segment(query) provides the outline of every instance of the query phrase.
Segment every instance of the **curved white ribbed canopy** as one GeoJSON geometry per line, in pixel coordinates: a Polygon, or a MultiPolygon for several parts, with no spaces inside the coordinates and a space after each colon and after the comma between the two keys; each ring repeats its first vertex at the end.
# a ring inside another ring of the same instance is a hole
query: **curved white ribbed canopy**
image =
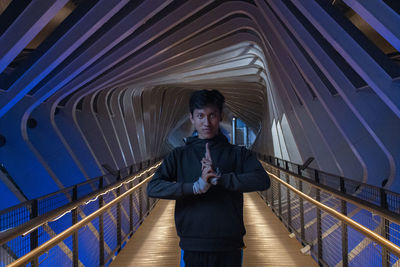
{"type": "MultiPolygon", "coordinates": [[[[396,137],[400,131],[399,66],[396,62],[400,37],[398,28],[399,14],[384,3],[338,1],[333,4],[314,1],[262,1],[162,0],[140,1],[117,0],[79,1],[55,0],[51,1],[26,1],[18,7],[9,1],[2,1],[0,49],[0,133],[6,142],[0,149],[0,159],[23,193],[31,198],[104,173],[103,163],[119,169],[137,162],[164,155],[181,136],[190,134],[191,128],[187,121],[188,101],[191,91],[199,89],[219,89],[226,97],[225,126],[233,116],[240,118],[257,136],[252,150],[300,163],[311,157],[315,158],[314,167],[336,174],[378,185],[387,180],[386,186],[396,187],[399,181],[400,139],[396,137]],[[381,35],[385,44],[371,43],[354,25],[367,33],[373,29],[381,35]],[[336,8],[338,2],[343,6],[346,2],[354,13],[342,15],[336,8]],[[31,190],[34,183],[48,184],[47,188],[31,190]],[[36,128],[29,128],[34,119],[37,123],[36,128]],[[19,162],[27,163],[21,169],[19,162]]],[[[9,183],[13,203],[24,198],[9,183]]]]}

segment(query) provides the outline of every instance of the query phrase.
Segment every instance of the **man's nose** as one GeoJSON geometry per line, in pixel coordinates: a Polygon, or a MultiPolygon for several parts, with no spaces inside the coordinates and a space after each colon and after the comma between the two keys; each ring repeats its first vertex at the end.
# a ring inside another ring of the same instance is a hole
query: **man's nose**
{"type": "Polygon", "coordinates": [[[210,118],[209,117],[205,117],[204,123],[205,125],[209,125],[210,123],[210,118]]]}

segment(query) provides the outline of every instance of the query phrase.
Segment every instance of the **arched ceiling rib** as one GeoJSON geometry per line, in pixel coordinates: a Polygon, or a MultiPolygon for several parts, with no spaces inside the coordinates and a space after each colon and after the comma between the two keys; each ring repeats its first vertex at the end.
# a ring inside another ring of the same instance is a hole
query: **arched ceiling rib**
{"type": "MultiPolygon", "coordinates": [[[[53,54],[49,51],[37,64],[44,62],[47,58],[55,60],[49,67],[59,64],[65,68],[58,70],[57,74],[40,85],[41,89],[36,89],[33,96],[36,101],[29,109],[28,114],[46,98],[53,102],[53,110],[62,98],[54,99],[59,95],[67,96],[76,90],[80,90],[68,102],[79,101],[81,97],[94,90],[100,90],[136,84],[135,80],[142,80],[140,84],[148,86],[161,77],[159,84],[207,80],[219,83],[226,78],[243,76],[244,80],[255,82],[264,80],[256,77],[264,72],[262,64],[248,64],[236,57],[230,58],[232,66],[236,64],[236,68],[229,67],[229,63],[219,65],[215,63],[202,67],[194,55],[206,56],[219,46],[214,44],[230,36],[240,36],[242,29],[248,29],[257,35],[257,30],[251,19],[232,16],[234,14],[251,14],[245,11],[255,8],[250,4],[239,2],[223,2],[219,4],[214,4],[214,8],[185,25],[178,24],[208,5],[213,1],[197,1],[188,3],[176,4],[177,8],[169,13],[161,20],[153,24],[131,39],[128,34],[135,34],[136,29],[167,6],[170,1],[145,1],[118,22],[111,26],[94,42],[73,59],[61,62],[57,53],[68,50],[62,47],[62,40],[58,41],[53,54]],[[197,70],[190,73],[184,73],[181,69],[166,75],[167,69],[181,64],[185,68],[183,57],[191,52],[188,56],[197,70]],[[179,27],[161,40],[155,38],[173,27],[179,27]],[[154,77],[157,68],[164,74],[154,77]],[[167,76],[174,77],[168,82],[167,76]]],[[[27,73],[21,81],[11,87],[8,92],[16,101],[15,94],[21,95],[29,90],[35,82],[31,79],[36,75],[27,73]],[[13,88],[24,88],[22,81],[30,82],[25,88],[18,91],[13,88]]],[[[98,16],[102,16],[102,21],[106,21],[108,16],[94,9],[101,4],[97,3],[91,12],[98,16]]],[[[110,3],[108,4],[115,7],[108,12],[121,9],[124,4],[123,0],[117,5],[110,3]]],[[[65,35],[64,40],[65,45],[71,44],[74,40],[65,35]]],[[[235,40],[225,40],[225,49],[229,45],[236,44],[235,40]]],[[[86,27],[91,27],[84,19],[76,25],[82,24],[86,27]]],[[[255,63],[263,60],[262,56],[256,60],[251,54],[248,58],[253,58],[255,63]]],[[[243,37],[242,41],[252,41],[252,38],[243,37]]],[[[2,109],[7,110],[11,102],[2,109]]],[[[89,38],[81,36],[80,41],[89,38]]],[[[72,46],[68,51],[74,52],[72,46]]],[[[78,48],[79,41],[74,44],[78,48]]],[[[87,36],[91,31],[85,31],[87,36]]],[[[40,65],[36,69],[41,71],[40,65]]],[[[257,111],[262,114],[262,109],[257,111]]],[[[72,28],[69,34],[73,34],[72,28]]]]}
{"type": "MultiPolygon", "coordinates": [[[[7,146],[0,153],[0,157],[16,159],[22,153],[33,166],[40,165],[38,175],[53,180],[59,188],[73,181],[66,178],[73,176],[78,180],[100,175],[104,163],[120,168],[153,157],[162,155],[169,150],[168,134],[187,121],[187,100],[193,89],[220,89],[226,97],[227,115],[240,117],[258,136],[253,149],[299,162],[310,156],[316,157],[315,166],[327,171],[365,181],[371,178],[376,185],[386,178],[392,183],[399,174],[395,166],[400,166],[400,143],[385,133],[399,131],[399,105],[395,100],[398,95],[397,64],[371,44],[358,43],[366,37],[338,18],[329,2],[325,5],[316,1],[273,1],[153,0],[149,1],[103,0],[72,1],[47,1],[40,10],[37,1],[32,1],[23,8],[12,12],[7,8],[2,15],[13,18],[0,38],[0,70],[5,70],[12,62],[17,63],[12,78],[7,71],[2,71],[0,79],[0,134],[6,136],[7,146]],[[31,53],[26,53],[26,60],[17,57],[43,28],[67,5],[75,5],[71,14],[31,53]],[[60,163],[50,157],[58,153],[71,173],[56,171],[60,163]],[[38,126],[35,130],[26,126],[29,118],[38,120],[38,126]],[[31,10],[36,12],[31,16],[17,16],[31,10]],[[51,146],[46,144],[46,140],[54,140],[51,146]],[[335,40],[335,33],[341,34],[335,40]],[[372,105],[376,112],[370,111],[372,105]]],[[[20,171],[12,160],[4,159],[5,164],[21,177],[29,175],[20,171]]],[[[184,128],[181,133],[186,134],[190,127],[184,128]]]]}

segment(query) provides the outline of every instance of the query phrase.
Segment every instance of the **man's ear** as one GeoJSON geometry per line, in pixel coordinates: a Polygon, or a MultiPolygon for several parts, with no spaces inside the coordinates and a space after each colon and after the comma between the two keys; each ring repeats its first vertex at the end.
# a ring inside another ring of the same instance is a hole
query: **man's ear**
{"type": "Polygon", "coordinates": [[[194,122],[193,117],[193,115],[190,111],[189,114],[189,118],[193,125],[194,122]]]}

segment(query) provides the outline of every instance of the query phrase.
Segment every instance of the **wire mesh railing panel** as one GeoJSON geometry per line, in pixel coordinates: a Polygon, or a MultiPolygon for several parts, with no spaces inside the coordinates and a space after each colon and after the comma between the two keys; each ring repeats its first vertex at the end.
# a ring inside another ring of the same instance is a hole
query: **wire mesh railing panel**
{"type": "Polygon", "coordinates": [[[141,188],[137,190],[132,194],[133,210],[133,216],[132,214],[133,225],[134,227],[138,225],[139,225],[140,222],[142,217],[142,208],[143,208],[141,203],[142,203],[144,198],[143,195],[143,191],[141,188]]]}
{"type": "Polygon", "coordinates": [[[61,217],[56,220],[49,221],[48,223],[40,227],[43,228],[43,235],[39,235],[39,245],[46,242],[47,241],[52,237],[60,233],[72,225],[72,216],[71,212],[70,212],[61,217]]]}
{"type": "Polygon", "coordinates": [[[99,216],[93,220],[87,225],[82,228],[78,230],[78,251],[79,259],[84,266],[100,266],[99,247],[99,216]]]}
{"type": "Polygon", "coordinates": [[[32,202],[28,202],[23,205],[21,205],[14,209],[9,209],[5,211],[0,214],[0,231],[4,231],[8,229],[10,229],[23,224],[30,220],[31,216],[32,206],[31,208],[32,202]]]}
{"type": "Polygon", "coordinates": [[[92,213],[98,209],[99,207],[99,200],[97,199],[93,199],[87,202],[83,205],[79,206],[78,210],[78,214],[80,218],[84,218],[88,215],[92,213]]]}
{"type": "Polygon", "coordinates": [[[292,163],[288,163],[288,170],[294,173],[298,173],[298,165],[292,163]]]}
{"type": "MultiPolygon", "coordinates": [[[[302,199],[297,195],[290,191],[290,207],[289,205],[290,210],[290,226],[292,230],[294,230],[299,239],[300,237],[301,239],[301,225],[302,215],[303,215],[301,211],[302,199]]],[[[298,189],[299,185],[296,180],[293,176],[289,176],[289,184],[290,184],[298,189]]]]}
{"type": "Polygon", "coordinates": [[[300,211],[300,199],[293,198],[291,199],[293,204],[291,206],[291,228],[295,231],[297,236],[299,236],[301,232],[301,220],[302,215],[300,211]]]}
{"type": "Polygon", "coordinates": [[[90,182],[83,184],[78,187],[77,188],[77,195],[78,199],[96,191],[99,189],[99,180],[102,178],[98,178],[98,179],[91,180],[90,182]]]}
{"type": "MultiPolygon", "coordinates": [[[[305,240],[307,243],[312,245],[314,240],[317,238],[317,231],[316,214],[317,210],[316,208],[312,206],[312,204],[307,201],[304,201],[305,208],[306,207],[307,207],[304,214],[304,221],[305,225],[304,226],[305,240]]],[[[317,255],[317,247],[315,246],[311,246],[311,251],[313,255],[317,255]]]]}
{"type": "Polygon", "coordinates": [[[32,223],[24,228],[25,236],[7,237],[12,241],[4,241],[0,248],[0,266],[12,263],[30,252],[66,230],[69,234],[62,234],[64,238],[75,231],[71,236],[49,249],[47,253],[33,259],[32,264],[37,267],[40,262],[44,266],[97,266],[106,264],[118,250],[133,231],[137,229],[142,221],[157,200],[147,197],[145,184],[141,184],[139,188],[130,189],[154,173],[158,165],[149,168],[141,174],[131,175],[133,168],[127,168],[123,176],[107,175],[91,180],[43,197],[21,204],[3,211],[0,215],[0,227],[5,230],[27,222],[38,215],[44,221],[36,226],[32,223]],[[41,215],[58,208],[56,218],[51,215],[43,216],[41,215]],[[99,214],[99,209],[112,201],[115,202],[99,214]],[[91,198],[81,199],[96,191],[98,193],[91,198]],[[76,206],[71,206],[70,202],[76,202],[76,206]],[[125,176],[126,180],[119,180],[125,176]]]}
{"type": "Polygon", "coordinates": [[[277,212],[278,212],[279,205],[278,188],[280,186],[279,183],[273,180],[272,182],[271,180],[271,189],[273,198],[273,201],[271,205],[273,209],[277,212]]]}
{"type": "MultiPolygon", "coordinates": [[[[322,260],[330,266],[336,266],[342,259],[342,222],[325,212],[321,212],[322,221],[321,224],[321,231],[322,253],[322,260]]],[[[314,240],[313,244],[317,245],[317,240],[314,240]]]]}
{"type": "Polygon", "coordinates": [[[398,256],[391,254],[389,254],[388,258],[388,262],[390,265],[391,266],[396,267],[400,266],[400,258],[398,256]]]}
{"type": "Polygon", "coordinates": [[[355,214],[351,218],[355,221],[372,230],[379,233],[381,232],[379,228],[380,222],[381,224],[381,220],[380,216],[375,217],[371,212],[363,209],[359,209],[361,210],[355,214]]]}
{"type": "Polygon", "coordinates": [[[281,208],[281,217],[285,224],[288,224],[288,207],[287,196],[288,190],[285,186],[281,185],[280,184],[278,190],[280,190],[281,208]]]}
{"type": "Polygon", "coordinates": [[[391,192],[386,194],[387,204],[389,210],[396,213],[400,213],[400,194],[395,193],[391,192]]]}
{"type": "Polygon", "coordinates": [[[354,195],[357,197],[375,205],[380,206],[381,202],[380,196],[380,192],[375,188],[363,185],[362,185],[360,186],[359,186],[354,195]]]}
{"type": "Polygon", "coordinates": [[[117,221],[116,216],[117,214],[117,210],[116,206],[115,206],[105,213],[104,214],[103,219],[104,217],[104,240],[105,244],[112,250],[105,253],[105,258],[109,257],[111,252],[117,247],[117,221]]]}
{"type": "MultiPolygon", "coordinates": [[[[274,176],[269,191],[270,197],[266,199],[275,212],[290,229],[294,230],[298,238],[304,244],[310,245],[311,254],[320,264],[328,266],[400,266],[399,258],[394,254],[396,250],[390,251],[364,235],[349,226],[329,213],[341,213],[352,219],[355,227],[357,223],[363,226],[397,245],[400,243],[400,226],[388,218],[396,218],[397,215],[382,215],[381,209],[385,211],[391,201],[392,210],[396,209],[398,194],[343,178],[330,175],[310,169],[306,169],[301,172],[304,177],[290,174],[289,179],[285,178],[289,175],[283,170],[264,163],[264,168],[274,176]],[[300,211],[300,196],[294,193],[286,191],[290,185],[322,204],[317,205],[304,199],[300,211]],[[350,193],[351,197],[347,203],[339,192],[350,193]],[[321,210],[322,206],[333,209],[329,211],[321,210]],[[287,208],[286,204],[290,205],[289,212],[286,212],[287,208]],[[353,199],[360,199],[360,204],[353,199]],[[278,210],[280,203],[282,213],[278,210]],[[298,219],[303,218],[304,224],[298,219]],[[332,190],[326,189],[322,186],[326,186],[332,190]]],[[[286,164],[286,168],[291,169],[290,164],[286,164]]],[[[390,244],[384,244],[389,248],[390,244]]],[[[282,162],[277,161],[281,166],[282,162]]]]}
{"type": "Polygon", "coordinates": [[[7,245],[8,244],[3,244],[1,248],[0,249],[0,256],[2,260],[1,259],[0,266],[2,267],[7,265],[14,261],[16,258],[16,257],[13,252],[14,251],[11,251],[7,245]]]}
{"type": "Polygon", "coordinates": [[[352,203],[346,202],[347,216],[349,216],[351,218],[357,213],[361,210],[360,207],[352,203]]]}
{"type": "Polygon", "coordinates": [[[397,224],[392,222],[388,221],[389,228],[388,233],[390,237],[390,240],[397,245],[399,245],[400,247],[400,225],[397,224]]]}
{"type": "Polygon", "coordinates": [[[122,208],[128,212],[127,216],[126,217],[124,213],[122,216],[121,223],[121,227],[123,235],[122,236],[122,240],[127,237],[130,231],[130,217],[129,212],[130,214],[129,200],[130,202],[129,197],[127,198],[125,198],[121,203],[122,208]]]}
{"type": "Polygon", "coordinates": [[[30,251],[30,235],[26,235],[28,236],[22,237],[22,236],[15,239],[2,245],[0,249],[1,249],[1,262],[7,264],[8,264],[12,262],[18,258],[24,255],[30,251]]]}
{"type": "MultiPolygon", "coordinates": [[[[68,266],[73,266],[73,253],[72,236],[70,236],[50,249],[47,253],[45,253],[38,257],[38,263],[39,263],[41,267],[68,266]]],[[[82,266],[82,264],[79,265],[82,266]]]]}
{"type": "Polygon", "coordinates": [[[114,191],[116,190],[112,191],[111,191],[104,195],[103,198],[104,203],[106,204],[110,202],[116,198],[117,197],[117,193],[114,191]]]}
{"type": "MultiPolygon", "coordinates": [[[[49,240],[54,236],[56,235],[56,232],[53,230],[52,225],[53,224],[46,224],[48,225],[44,225],[38,228],[37,232],[38,236],[37,240],[38,242],[38,246],[43,244],[49,240]]],[[[35,239],[34,234],[34,232],[33,231],[30,235],[33,241],[35,239]]],[[[71,218],[70,216],[69,218],[71,218]]],[[[61,232],[60,230],[59,232],[61,232]]]]}
{"type": "Polygon", "coordinates": [[[400,258],[395,255],[391,254],[390,253],[387,260],[389,264],[389,266],[397,267],[400,266],[400,258]]]}
{"type": "Polygon", "coordinates": [[[103,185],[106,186],[107,186],[116,182],[117,182],[118,178],[118,177],[111,174],[106,174],[108,175],[103,176],[103,185]]]}
{"type": "Polygon", "coordinates": [[[143,195],[143,199],[141,203],[142,207],[142,210],[145,212],[142,214],[145,214],[148,209],[149,211],[150,207],[150,200],[144,192],[143,195]]]}
{"type": "Polygon", "coordinates": [[[358,191],[360,187],[360,184],[358,182],[346,179],[345,178],[343,182],[344,184],[344,190],[347,194],[356,196],[357,189],[358,191]]]}
{"type": "Polygon", "coordinates": [[[71,189],[65,190],[61,192],[58,192],[48,197],[44,198],[38,199],[38,215],[46,214],[47,213],[53,210],[63,206],[71,202],[72,200],[72,187],[71,189]]]}
{"type": "Polygon", "coordinates": [[[315,171],[311,169],[305,169],[301,171],[301,174],[302,176],[310,179],[315,180],[315,171]]]}
{"type": "Polygon", "coordinates": [[[332,175],[325,173],[321,172],[318,174],[319,178],[319,182],[322,184],[338,190],[340,190],[340,180],[336,177],[332,175]]]}
{"type": "Polygon", "coordinates": [[[382,248],[371,240],[352,228],[348,226],[348,239],[349,249],[348,260],[349,266],[382,266],[382,248]]]}
{"type": "Polygon", "coordinates": [[[312,161],[306,160],[305,166],[294,163],[278,158],[266,155],[259,154],[259,157],[265,161],[264,164],[271,164],[269,166],[273,166],[276,168],[269,168],[272,169],[278,170],[278,168],[298,174],[300,172],[300,176],[310,179],[315,182],[335,190],[340,190],[345,193],[366,201],[379,207],[383,202],[387,202],[385,208],[395,213],[400,214],[400,194],[398,193],[389,191],[385,189],[374,186],[358,181],[323,172],[312,168],[308,168],[308,164],[312,161]],[[388,198],[383,200],[382,197],[388,198]],[[343,183],[343,189],[342,187],[341,183],[343,183]]]}

